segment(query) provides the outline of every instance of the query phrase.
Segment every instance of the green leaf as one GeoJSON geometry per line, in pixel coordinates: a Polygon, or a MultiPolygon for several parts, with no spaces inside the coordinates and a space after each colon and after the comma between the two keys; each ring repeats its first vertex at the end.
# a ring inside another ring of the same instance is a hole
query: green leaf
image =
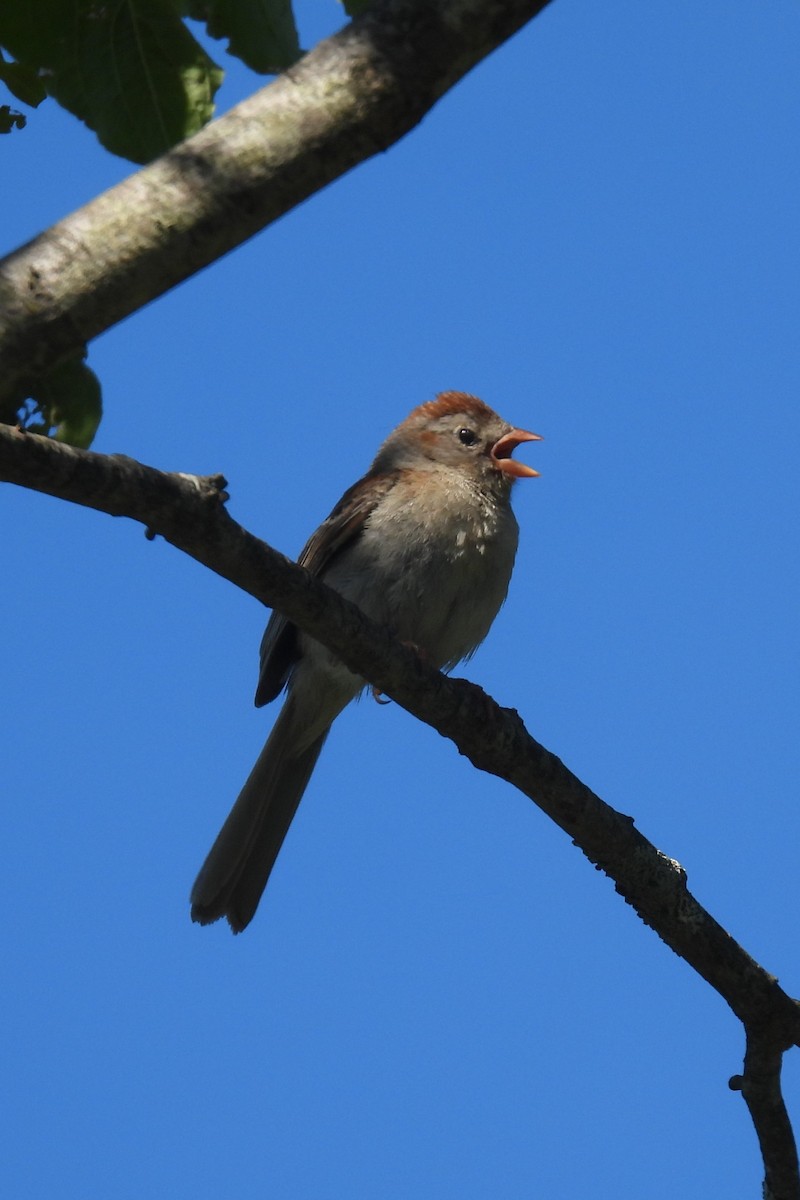
{"type": "Polygon", "coordinates": [[[213,115],[213,98],[223,75],[184,25],[172,0],[5,0],[0,6],[0,44],[13,54],[17,62],[40,72],[47,91],[95,131],[108,150],[137,162],[146,162],[202,127],[213,115]]]}
{"type": "Polygon", "coordinates": [[[90,446],[100,422],[102,411],[101,387],[97,376],[84,362],[81,354],[58,365],[30,389],[30,396],[35,402],[35,414],[42,420],[25,424],[28,429],[54,437],[58,440],[83,448],[90,446]]]}
{"type": "Polygon", "coordinates": [[[47,95],[46,90],[35,68],[23,63],[13,62],[7,62],[0,51],[0,78],[17,99],[32,107],[37,107],[47,95]]]}
{"type": "Polygon", "coordinates": [[[358,15],[370,6],[371,0],[342,0],[343,6],[346,12],[351,18],[358,15]]]}
{"type": "Polygon", "coordinates": [[[275,74],[292,65],[301,55],[297,30],[290,0],[188,0],[188,10],[191,17],[204,22],[211,37],[229,39],[228,50],[255,71],[266,74],[275,74]]]}
{"type": "Polygon", "coordinates": [[[23,129],[28,121],[23,114],[7,105],[0,105],[0,134],[8,134],[15,128],[23,129]]]}
{"type": "Polygon", "coordinates": [[[13,390],[0,401],[0,422],[7,425],[26,424],[22,410],[24,409],[27,392],[20,387],[13,390]]]}

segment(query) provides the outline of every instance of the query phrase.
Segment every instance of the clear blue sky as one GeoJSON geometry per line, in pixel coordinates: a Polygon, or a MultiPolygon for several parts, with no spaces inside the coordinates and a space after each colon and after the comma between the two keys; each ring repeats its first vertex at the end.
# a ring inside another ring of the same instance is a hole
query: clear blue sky
{"type": "MultiPolygon", "coordinates": [[[[466,674],[523,715],[530,731],[685,869],[700,901],[794,994],[800,993],[798,934],[798,447],[800,443],[800,9],[794,1],[560,0],[473,72],[399,145],[358,169],[232,255],[99,339],[90,352],[107,404],[96,447],[168,469],[226,474],[235,518],[293,554],[409,408],[447,387],[472,391],[547,440],[525,455],[543,475],[516,488],[522,541],[510,599],[466,674]]],[[[562,833],[508,785],[475,773],[447,742],[397,708],[361,702],[342,716],[327,746],[255,922],[242,937],[189,924],[187,895],[194,875],[273,718],[251,706],[264,613],[254,601],[130,524],[7,487],[3,491],[2,605],[4,717],[2,928],[4,1107],[0,1184],[16,1200],[169,1197],[173,1200],[482,1200],[755,1197],[761,1168],[744,1104],[726,1085],[741,1065],[742,1033],[722,1001],[641,924],[562,833]]],[[[48,104],[3,143],[2,242],[10,249],[130,172],[72,119],[48,104]]],[[[315,2],[300,7],[306,46],[341,14],[315,2]]],[[[221,104],[235,103],[259,82],[233,66],[221,104]]],[[[786,1095],[800,1120],[800,1056],[786,1066],[786,1095]]]]}

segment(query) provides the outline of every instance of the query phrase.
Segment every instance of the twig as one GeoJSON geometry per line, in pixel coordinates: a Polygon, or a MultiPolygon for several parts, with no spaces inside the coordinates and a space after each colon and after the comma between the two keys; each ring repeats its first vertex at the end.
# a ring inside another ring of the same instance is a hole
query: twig
{"type": "Polygon", "coordinates": [[[783,1055],[785,1048],[780,1033],[763,1026],[751,1026],[746,1028],[746,1048],[743,1076],[733,1076],[729,1085],[732,1090],[741,1091],[755,1128],[766,1171],[763,1190],[764,1200],[797,1200],[800,1196],[800,1177],[798,1173],[798,1156],[793,1132],[781,1091],[781,1071],[783,1055]]]}

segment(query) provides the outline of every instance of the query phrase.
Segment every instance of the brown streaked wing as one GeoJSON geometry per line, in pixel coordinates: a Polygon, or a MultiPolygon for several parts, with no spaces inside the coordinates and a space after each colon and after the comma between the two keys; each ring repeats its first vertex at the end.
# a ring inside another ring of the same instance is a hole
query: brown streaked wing
{"type": "MultiPolygon", "coordinates": [[[[326,569],[338,553],[359,536],[371,512],[395,484],[398,472],[387,472],[375,476],[368,474],[346,491],[336,506],[307,542],[297,561],[313,575],[323,577],[326,569]]],[[[261,662],[255,704],[260,707],[274,699],[287,683],[290,672],[299,656],[297,628],[278,611],[273,611],[261,642],[261,662]]]]}

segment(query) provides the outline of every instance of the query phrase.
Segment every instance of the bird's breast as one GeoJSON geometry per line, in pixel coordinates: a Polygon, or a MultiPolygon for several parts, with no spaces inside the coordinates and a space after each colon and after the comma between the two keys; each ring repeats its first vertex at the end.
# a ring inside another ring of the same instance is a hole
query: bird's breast
{"type": "Polygon", "coordinates": [[[325,580],[400,638],[418,646],[437,666],[449,666],[470,654],[485,636],[506,595],[517,546],[517,525],[509,506],[498,504],[495,498],[456,483],[452,487],[429,489],[422,505],[415,489],[396,487],[373,511],[358,538],[336,558],[325,580]]]}

